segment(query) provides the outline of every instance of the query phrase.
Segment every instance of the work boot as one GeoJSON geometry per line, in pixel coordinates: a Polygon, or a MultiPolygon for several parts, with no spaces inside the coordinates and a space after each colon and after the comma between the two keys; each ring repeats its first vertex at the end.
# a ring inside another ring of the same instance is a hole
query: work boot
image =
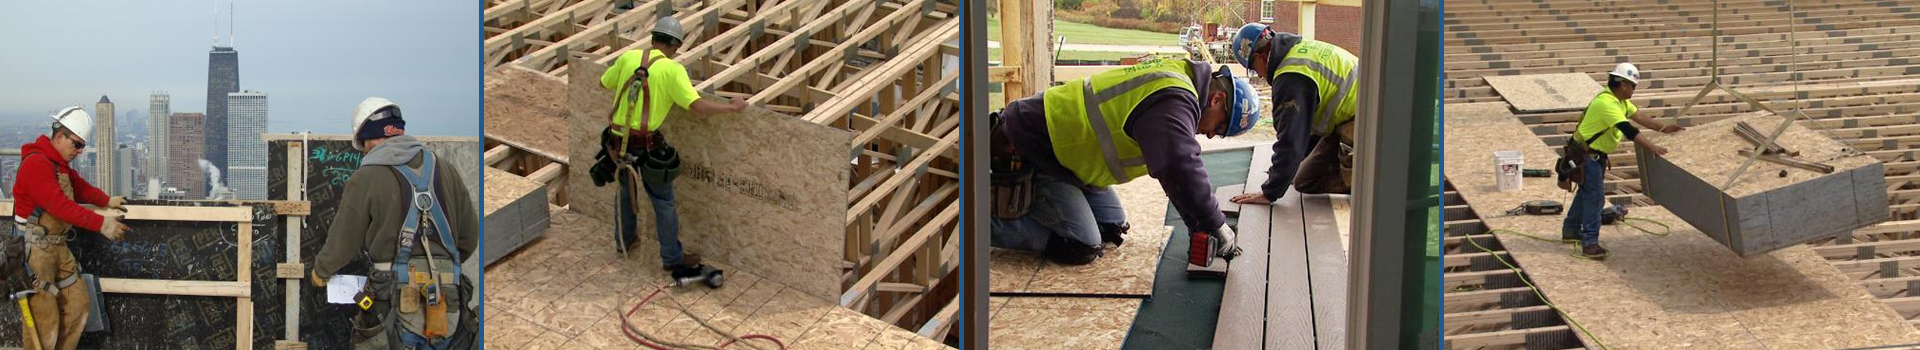
{"type": "Polygon", "coordinates": [[[1042,252],[1043,256],[1056,263],[1067,265],[1083,265],[1091,262],[1102,255],[1101,247],[1088,245],[1059,236],[1052,236],[1042,252]]]}
{"type": "Polygon", "coordinates": [[[1124,241],[1124,235],[1130,230],[1130,226],[1127,222],[1122,222],[1117,224],[1100,223],[1098,225],[1102,238],[1102,244],[1109,243],[1119,247],[1124,241]]]}
{"type": "Polygon", "coordinates": [[[1595,260],[1604,260],[1607,256],[1609,252],[1599,244],[1595,243],[1590,245],[1583,245],[1580,257],[1595,260]]]}
{"type": "Polygon", "coordinates": [[[690,266],[701,266],[702,260],[698,254],[692,253],[684,253],[680,264],[676,265],[663,265],[663,271],[673,271],[681,265],[690,266]]]}
{"type": "Polygon", "coordinates": [[[695,264],[686,264],[681,264],[675,265],[670,268],[672,278],[677,280],[682,278],[695,277],[700,276],[703,271],[704,266],[695,264]]]}
{"type": "MultiPolygon", "coordinates": [[[[1560,237],[1562,241],[1578,241],[1580,237],[1577,231],[1566,231],[1562,230],[1560,237]]],[[[1561,243],[1567,243],[1563,242],[1561,243]]]]}

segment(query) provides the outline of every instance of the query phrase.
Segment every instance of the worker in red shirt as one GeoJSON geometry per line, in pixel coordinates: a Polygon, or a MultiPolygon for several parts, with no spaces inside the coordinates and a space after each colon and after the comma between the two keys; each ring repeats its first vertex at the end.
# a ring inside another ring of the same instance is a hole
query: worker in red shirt
{"type": "Polygon", "coordinates": [[[38,343],[25,342],[24,349],[76,349],[86,322],[90,306],[89,289],[80,278],[80,267],[67,245],[73,228],[99,232],[112,241],[119,241],[129,229],[120,221],[125,211],[123,197],[111,197],[88,183],[71,168],[69,162],[85,148],[93,128],[92,116],[78,106],[66,108],[55,114],[50,135],[42,135],[33,142],[21,146],[22,158],[13,189],[16,232],[25,236],[27,244],[27,266],[32,279],[32,288],[38,292],[29,298],[29,308],[35,321],[33,326],[22,325],[27,332],[36,333],[38,343]],[[81,206],[82,202],[110,209],[107,216],[81,206]]]}

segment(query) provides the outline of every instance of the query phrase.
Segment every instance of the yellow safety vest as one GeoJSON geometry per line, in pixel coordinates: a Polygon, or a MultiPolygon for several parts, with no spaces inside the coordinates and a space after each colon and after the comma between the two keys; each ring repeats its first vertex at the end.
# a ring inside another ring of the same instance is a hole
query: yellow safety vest
{"type": "Polygon", "coordinates": [[[1047,89],[1044,94],[1048,130],[1054,153],[1063,165],[1088,185],[1102,187],[1123,183],[1148,173],[1139,144],[1125,133],[1124,128],[1130,114],[1148,95],[1165,88],[1178,88],[1197,95],[1191,74],[1191,65],[1187,60],[1148,60],[1130,67],[1095,74],[1078,83],[1069,83],[1047,89]]]}
{"type": "Polygon", "coordinates": [[[1356,86],[1358,75],[1356,56],[1335,45],[1315,40],[1302,40],[1288,52],[1270,78],[1278,78],[1280,74],[1295,73],[1308,77],[1317,87],[1319,100],[1313,113],[1311,132],[1316,135],[1329,135],[1338,126],[1354,119],[1357,108],[1356,86]]]}
{"type": "Polygon", "coordinates": [[[1617,131],[1616,125],[1621,122],[1628,121],[1630,116],[1637,112],[1637,108],[1628,101],[1620,99],[1609,91],[1603,91],[1593,98],[1583,113],[1581,120],[1577,125],[1575,135],[1581,143],[1591,142],[1588,147],[1602,154],[1614,152],[1624,137],[1623,133],[1617,131]],[[1599,133],[1608,133],[1603,136],[1599,133]]]}

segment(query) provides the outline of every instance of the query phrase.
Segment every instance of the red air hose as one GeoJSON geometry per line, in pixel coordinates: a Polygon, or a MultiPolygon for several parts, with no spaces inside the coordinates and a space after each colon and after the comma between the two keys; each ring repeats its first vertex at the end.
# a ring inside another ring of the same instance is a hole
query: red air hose
{"type": "MultiPolygon", "coordinates": [[[[648,348],[656,350],[677,350],[664,344],[656,343],[643,338],[649,338],[640,335],[629,322],[629,318],[661,292],[668,287],[663,285],[650,293],[621,317],[621,324],[624,335],[632,341],[648,348]]],[[[787,350],[786,345],[776,337],[760,334],[749,334],[740,336],[736,339],[729,339],[713,349],[723,349],[735,344],[738,340],[753,339],[759,339],[773,342],[780,350],[787,350]]]]}

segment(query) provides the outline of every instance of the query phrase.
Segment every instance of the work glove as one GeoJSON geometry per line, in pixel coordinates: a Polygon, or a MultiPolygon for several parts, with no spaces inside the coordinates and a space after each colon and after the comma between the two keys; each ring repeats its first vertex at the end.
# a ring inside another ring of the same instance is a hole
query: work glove
{"type": "Polygon", "coordinates": [[[325,279],[320,277],[317,270],[312,270],[310,267],[308,279],[310,284],[315,287],[326,287],[328,281],[325,279]]]}
{"type": "Polygon", "coordinates": [[[1209,232],[1199,232],[1190,234],[1189,264],[1202,267],[1209,267],[1214,257],[1220,257],[1230,260],[1241,252],[1237,245],[1236,234],[1229,225],[1223,225],[1219,228],[1209,232]]]}
{"type": "Polygon", "coordinates": [[[119,241],[123,238],[125,233],[130,232],[130,228],[121,222],[122,215],[118,214],[104,216],[102,223],[100,233],[111,241],[119,241]]]}
{"type": "Polygon", "coordinates": [[[114,209],[123,211],[126,211],[125,204],[126,200],[125,197],[115,196],[116,197],[111,197],[106,206],[109,209],[114,209]]]}

